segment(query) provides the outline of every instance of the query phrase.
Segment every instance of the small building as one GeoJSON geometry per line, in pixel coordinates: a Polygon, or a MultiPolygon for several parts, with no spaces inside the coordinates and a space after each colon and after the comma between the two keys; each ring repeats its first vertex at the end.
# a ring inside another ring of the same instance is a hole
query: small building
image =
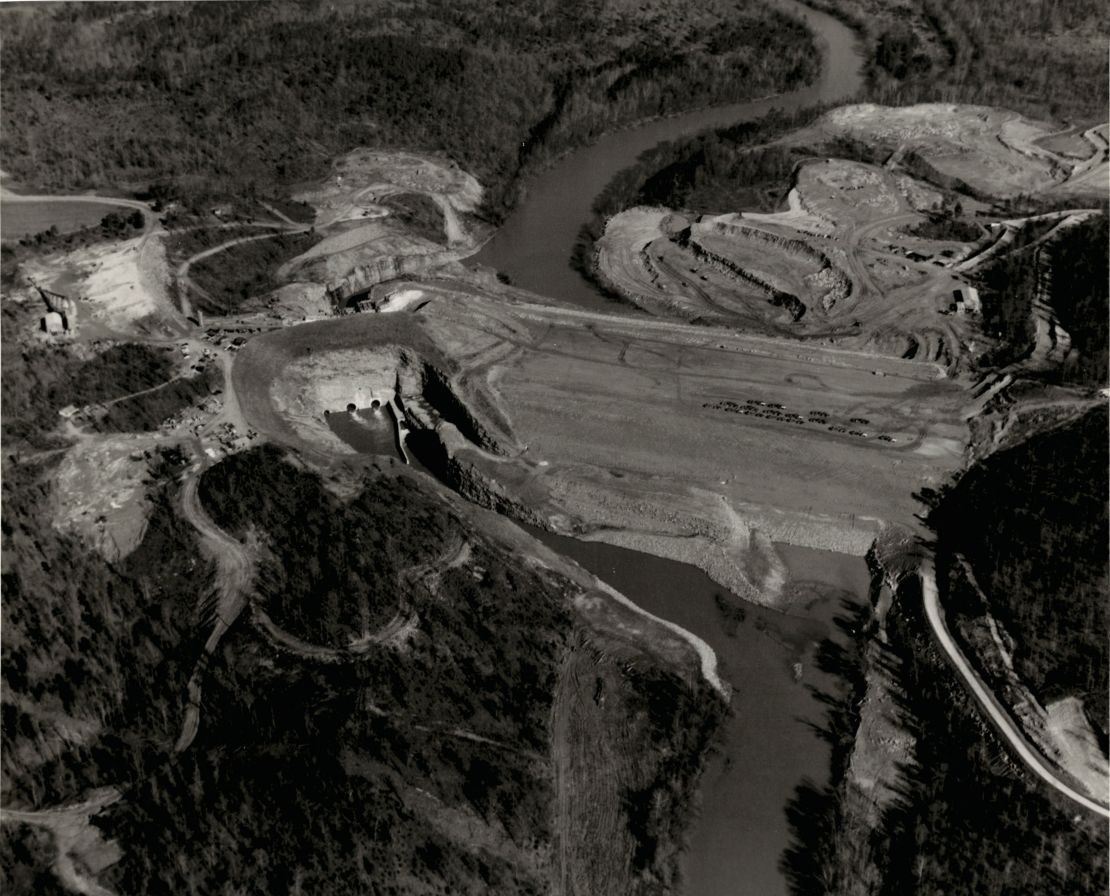
{"type": "MultiPolygon", "coordinates": [[[[77,318],[76,304],[73,299],[44,288],[35,284],[35,285],[47,308],[47,319],[53,315],[60,317],[63,332],[70,332],[76,330],[77,318]]],[[[44,332],[56,332],[49,329],[44,319],[43,328],[44,332]]]]}
{"type": "Polygon", "coordinates": [[[65,332],[65,322],[62,314],[56,311],[49,311],[41,320],[41,327],[43,332],[52,335],[59,335],[65,332]]]}
{"type": "Polygon", "coordinates": [[[964,288],[965,298],[965,304],[969,312],[979,314],[982,310],[979,292],[976,287],[969,286],[964,288]]]}
{"type": "Polygon", "coordinates": [[[978,290],[974,287],[965,285],[954,290],[953,295],[955,300],[954,305],[954,310],[959,314],[980,314],[982,309],[978,290]]]}

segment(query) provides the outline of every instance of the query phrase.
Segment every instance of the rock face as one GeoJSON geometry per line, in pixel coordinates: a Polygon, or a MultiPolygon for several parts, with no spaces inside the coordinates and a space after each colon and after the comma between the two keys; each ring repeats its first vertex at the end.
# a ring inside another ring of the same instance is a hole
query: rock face
{"type": "Polygon", "coordinates": [[[505,486],[488,475],[473,461],[473,455],[466,450],[474,447],[452,423],[441,422],[432,429],[414,430],[410,443],[421,462],[426,466],[445,484],[473,503],[509,518],[541,528],[551,528],[546,517],[510,493],[505,486]]]}
{"type": "Polygon", "coordinates": [[[705,324],[779,327],[784,322],[797,323],[814,309],[827,315],[852,293],[853,284],[846,272],[826,253],[803,238],[780,233],[771,227],[748,226],[736,215],[705,217],[694,223],[665,209],[638,206],[613,216],[607,223],[605,233],[594,247],[593,269],[596,280],[611,292],[649,312],[705,324]],[[770,315],[758,309],[761,301],[785,310],[787,315],[770,315]]]}
{"type": "Polygon", "coordinates": [[[818,271],[804,278],[819,296],[818,301],[826,312],[838,302],[850,296],[852,288],[851,280],[827,255],[803,240],[788,237],[765,230],[725,221],[716,220],[708,224],[693,225],[686,239],[695,255],[700,250],[705,253],[703,259],[717,267],[769,292],[771,303],[789,308],[797,322],[806,312],[806,304],[771,276],[747,270],[701,245],[698,241],[699,234],[709,234],[761,243],[773,251],[792,255],[818,266],[818,271]]]}
{"type": "Polygon", "coordinates": [[[503,444],[478,417],[459,396],[447,374],[426,362],[421,368],[422,378],[420,386],[420,396],[442,420],[456,427],[459,433],[475,445],[492,454],[503,455],[507,453],[503,444]]]}
{"type": "Polygon", "coordinates": [[[364,350],[344,350],[321,355],[310,355],[287,367],[286,380],[292,388],[275,389],[275,396],[286,399],[286,406],[308,414],[321,415],[326,411],[342,410],[352,403],[359,407],[369,407],[374,400],[383,405],[391,402],[396,395],[397,372],[400,367],[411,362],[405,349],[393,345],[364,350]]]}
{"type": "Polygon", "coordinates": [[[741,281],[766,293],[768,302],[777,307],[787,308],[795,322],[799,321],[807,311],[806,306],[798,297],[777,287],[770,280],[745,269],[738,264],[706,248],[692,239],[687,239],[682,245],[690,251],[698,260],[735,279],[741,281]]]}
{"type": "Polygon", "coordinates": [[[337,303],[343,304],[351,297],[367,291],[373,286],[405,276],[425,275],[444,265],[464,257],[467,253],[436,247],[429,251],[414,252],[410,254],[378,255],[367,253],[372,260],[353,266],[343,276],[327,278],[326,285],[329,293],[337,303]]]}
{"type": "MultiPolygon", "coordinates": [[[[452,379],[451,366],[396,341],[358,347],[341,347],[295,355],[288,363],[254,373],[271,377],[267,399],[298,443],[329,453],[350,453],[351,449],[328,428],[324,412],[341,411],[350,404],[366,408],[376,401],[393,407],[401,413],[406,447],[426,466],[455,490],[477,504],[527,522],[542,524],[541,516],[509,497],[505,488],[480,471],[472,459],[486,457],[503,457],[511,453],[516,445],[505,423],[496,414],[475,412],[452,379]]],[[[469,386],[465,393],[473,399],[475,387],[469,386]]]]}

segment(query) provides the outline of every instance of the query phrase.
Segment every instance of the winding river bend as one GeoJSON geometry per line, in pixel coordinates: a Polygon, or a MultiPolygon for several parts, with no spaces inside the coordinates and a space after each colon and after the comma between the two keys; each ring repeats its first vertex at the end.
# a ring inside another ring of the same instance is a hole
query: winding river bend
{"type": "MultiPolygon", "coordinates": [[[[787,893],[787,881],[778,864],[792,837],[786,814],[787,804],[804,779],[824,786],[829,776],[830,747],[815,732],[825,712],[817,694],[835,691],[836,684],[813,666],[814,651],[821,640],[840,637],[834,621],[846,604],[865,600],[870,579],[863,559],[779,545],[797,599],[789,616],[746,605],[741,621],[726,619],[718,606],[722,590],[696,568],[618,548],[536,532],[550,546],[572,558],[649,611],[694,632],[713,647],[735,691],[722,749],[710,761],[701,785],[701,813],[692,826],[683,861],[684,896],[779,896],[787,893]]],[[[791,110],[852,97],[861,85],[862,62],[853,33],[841,22],[792,0],[774,0],[779,7],[807,21],[823,51],[825,63],[820,79],[809,87],[768,99],[712,108],[619,131],[569,155],[530,182],[528,194],[499,231],[474,259],[508,274],[516,286],[592,309],[614,311],[614,305],[570,265],[579,230],[591,217],[593,200],[616,174],[660,142],[759,117],[776,107],[791,110]]],[[[744,606],[738,597],[724,596],[735,606],[744,606]]]]}
{"type": "Polygon", "coordinates": [[[852,97],[862,85],[862,62],[853,32],[838,20],[793,0],[774,0],[774,6],[806,20],[824,54],[822,76],[809,87],[765,99],[721,106],[658,120],[609,134],[593,144],[568,155],[529,182],[527,194],[494,237],[472,259],[504,272],[519,287],[597,310],[613,310],[614,306],[570,264],[581,227],[591,218],[594,199],[617,173],[633,164],[641,153],[664,141],[677,139],[713,127],[721,127],[758,118],[774,108],[793,110],[852,97]]]}
{"type": "MultiPolygon", "coordinates": [[[[720,608],[721,590],[696,568],[598,543],[587,543],[543,533],[540,537],[658,616],[664,617],[702,637],[717,652],[724,673],[735,689],[723,746],[710,762],[702,781],[701,813],[690,829],[683,870],[685,896],[779,896],[788,890],[778,862],[791,837],[785,809],[796,788],[806,777],[822,785],[828,776],[829,748],[813,730],[822,720],[822,704],[815,693],[828,693],[836,685],[813,666],[814,649],[822,639],[838,637],[833,621],[847,603],[865,598],[868,575],[862,559],[779,545],[796,601],[789,616],[742,604],[738,598],[722,595],[728,604],[744,611],[727,616],[720,608]]],[[[633,163],[640,153],[658,144],[707,129],[758,118],[773,108],[794,109],[851,97],[861,85],[861,62],[851,30],[834,19],[791,0],[774,0],[777,6],[807,20],[823,50],[825,63],[820,80],[808,87],[769,99],[722,106],[664,119],[614,133],[567,156],[531,181],[528,194],[475,260],[505,272],[522,288],[593,309],[613,310],[613,305],[569,264],[581,226],[590,219],[593,200],[617,173],[633,163]]],[[[4,201],[4,239],[58,224],[60,230],[94,222],[123,201],[97,207],[97,197],[26,197],[22,204],[4,201]]],[[[387,429],[355,427],[361,422],[343,414],[331,422],[333,431],[364,453],[392,453],[387,429]]]]}

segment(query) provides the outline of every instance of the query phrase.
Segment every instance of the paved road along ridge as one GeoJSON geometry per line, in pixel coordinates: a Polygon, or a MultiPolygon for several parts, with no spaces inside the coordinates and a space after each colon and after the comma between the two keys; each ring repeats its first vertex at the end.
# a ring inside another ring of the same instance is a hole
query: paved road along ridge
{"type": "Polygon", "coordinates": [[[1009,715],[981,680],[955,642],[945,623],[939,600],[933,564],[930,559],[921,565],[920,574],[926,615],[938,641],[982,707],[1025,764],[1039,777],[1055,789],[1075,802],[1110,820],[1110,808],[1079,792],[1059,778],[1038,753],[1028,742],[1009,715]]]}

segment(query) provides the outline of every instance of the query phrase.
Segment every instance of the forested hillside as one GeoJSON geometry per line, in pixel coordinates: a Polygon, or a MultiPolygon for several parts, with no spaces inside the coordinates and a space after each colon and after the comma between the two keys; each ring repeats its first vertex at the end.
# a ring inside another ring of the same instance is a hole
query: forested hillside
{"type": "MultiPolygon", "coordinates": [[[[52,523],[58,454],[43,460],[5,461],[3,473],[4,540],[3,605],[3,766],[5,805],[22,807],[61,804],[78,799],[88,788],[126,784],[165,759],[176,737],[185,701],[185,683],[198,651],[194,615],[198,595],[210,584],[214,569],[198,555],[193,531],[174,513],[172,488],[162,485],[152,491],[153,513],[139,548],[119,562],[111,563],[73,534],[62,533],[52,523]]],[[[166,481],[182,471],[182,455],[171,451],[152,464],[152,475],[166,481]]]]}
{"type": "Polygon", "coordinates": [[[1110,34],[1110,10],[1097,0],[1042,0],[1013,4],[960,0],[813,0],[813,4],[845,20],[866,36],[871,99],[888,105],[940,101],[1002,106],[1034,117],[1059,118],[1090,124],[1105,121],[1109,95],[1105,48],[1110,34]]]}
{"type": "MultiPolygon", "coordinates": [[[[176,449],[150,452],[146,461],[150,515],[135,551],[112,562],[75,534],[56,525],[60,505],[58,479],[66,456],[54,449],[73,443],[60,432],[62,406],[111,401],[168,382],[175,373],[174,354],[162,348],[124,343],[78,357],[58,347],[17,342],[29,323],[13,303],[5,303],[3,321],[3,617],[3,704],[2,739],[4,798],[7,806],[49,805],[74,800],[90,787],[125,783],[163,759],[177,735],[186,679],[200,646],[194,642],[196,597],[210,584],[214,569],[198,553],[193,532],[175,513],[173,482],[188,460],[176,449]]],[[[148,430],[209,392],[208,371],[118,403],[96,425],[101,431],[148,430]]]]}
{"type": "Polygon", "coordinates": [[[889,621],[890,636],[898,663],[898,678],[915,739],[915,768],[904,769],[904,796],[887,812],[880,830],[871,835],[884,873],[881,895],[966,893],[1040,896],[1045,893],[1104,894],[1108,883],[1106,826],[1098,817],[1078,813],[1074,805],[1032,776],[1010,764],[1006,750],[937,647],[924,619],[915,578],[903,585],[902,610],[889,621]]]}
{"type": "Polygon", "coordinates": [[[273,446],[231,456],[204,474],[199,491],[210,515],[236,537],[261,541],[263,557],[252,600],[303,641],[279,643],[245,619],[233,628],[206,676],[201,734],[190,750],[153,769],[103,821],[107,833],[129,846],[102,880],[120,893],[275,892],[541,894],[561,868],[560,849],[592,851],[579,829],[565,829],[556,804],[559,796],[604,827],[607,861],[616,863],[616,893],[661,893],[674,874],[678,838],[705,748],[724,708],[705,686],[691,688],[639,645],[586,629],[573,611],[571,583],[518,559],[484,536],[415,477],[332,468],[328,481],[273,446]],[[570,700],[603,690],[607,725],[572,729],[594,764],[619,785],[624,801],[607,802],[597,794],[557,794],[569,785],[553,772],[558,753],[569,749],[551,720],[568,684],[567,663],[591,670],[570,700]],[[393,636],[338,659],[321,658],[309,646],[340,646],[376,630],[398,609],[411,620],[393,636]]]}
{"type": "Polygon", "coordinates": [[[1106,274],[1110,266],[1110,218],[1103,215],[1083,223],[1051,249],[1052,269],[1051,304],[1062,325],[1071,337],[1074,353],[1066,362],[1061,375],[1065,382],[1106,386],[1110,372],[1110,287],[1106,274]]]}
{"type": "MultiPolygon", "coordinates": [[[[1101,214],[1049,237],[1039,248],[1017,248],[995,259],[976,273],[984,292],[983,329],[999,343],[987,359],[991,364],[1003,365],[1026,357],[1032,349],[1035,333],[1032,311],[1039,287],[1044,287],[1043,299],[1050,306],[1071,339],[1072,350],[1061,368],[1045,376],[1068,383],[1090,386],[1106,385],[1110,354],[1110,329],[1107,312],[1110,302],[1106,273],[1110,264],[1107,215],[1101,214]]],[[[1040,235],[1036,225],[1025,228],[1014,245],[1018,247],[1040,235]]],[[[1042,231],[1052,225],[1041,224],[1042,231]]]]}
{"type": "Polygon", "coordinates": [[[804,27],[756,0],[716,0],[693,9],[675,0],[652,0],[644,4],[485,0],[448,3],[426,0],[402,7],[380,0],[370,3],[192,3],[40,5],[0,11],[4,48],[2,167],[20,182],[54,190],[89,187],[142,190],[169,178],[177,190],[216,190],[237,195],[321,177],[332,157],[361,145],[446,152],[488,186],[487,209],[496,215],[509,204],[522,171],[623,121],[784,90],[814,77],[820,57],[804,27]]]}
{"type": "MultiPolygon", "coordinates": [[[[851,650],[823,653],[830,670],[850,686],[841,700],[832,699],[824,733],[836,745],[833,781],[826,789],[804,782],[788,810],[795,840],[783,863],[794,896],[865,894],[880,896],[970,894],[1037,896],[1047,893],[1097,894],[1106,892],[1108,873],[1106,827],[1101,818],[1085,812],[1018,766],[937,644],[925,618],[919,580],[911,574],[903,579],[880,643],[865,618],[848,619],[858,640],[851,650]],[[909,755],[898,764],[892,784],[897,795],[879,814],[858,768],[849,769],[854,749],[881,755],[900,745],[854,742],[862,708],[878,698],[886,703],[881,711],[902,726],[909,755]],[[868,692],[867,678],[876,676],[886,683],[878,695],[868,692]]],[[[1005,598],[1014,602],[1030,595],[1023,589],[1005,598]]],[[[997,518],[986,515],[983,530],[997,518]]]]}
{"type": "Polygon", "coordinates": [[[1011,449],[992,455],[969,470],[944,497],[932,518],[941,555],[961,554],[969,560],[988,603],[985,609],[997,617],[1016,641],[1015,670],[1044,703],[1065,696],[1081,696],[1104,731],[1107,726],[1106,694],[1110,689],[1106,636],[1110,626],[1110,577],[1106,549],[1110,535],[1106,497],[1110,488],[1107,440],[1110,420],[1104,407],[1073,423],[1033,437],[1011,449]]]}

